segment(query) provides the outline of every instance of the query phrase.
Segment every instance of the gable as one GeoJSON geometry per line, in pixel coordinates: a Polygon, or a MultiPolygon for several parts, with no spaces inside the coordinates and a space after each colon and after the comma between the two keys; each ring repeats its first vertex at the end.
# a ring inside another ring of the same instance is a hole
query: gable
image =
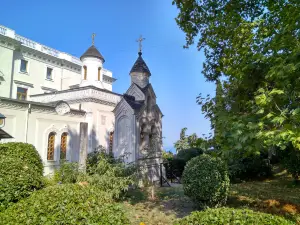
{"type": "Polygon", "coordinates": [[[126,94],[132,96],[136,97],[135,98],[135,100],[140,101],[145,100],[145,95],[142,91],[137,85],[133,83],[127,91],[126,94]]]}
{"type": "Polygon", "coordinates": [[[134,114],[134,110],[132,108],[126,101],[123,97],[120,102],[117,105],[113,111],[115,115],[115,118],[117,118],[121,115],[130,115],[134,114]]]}

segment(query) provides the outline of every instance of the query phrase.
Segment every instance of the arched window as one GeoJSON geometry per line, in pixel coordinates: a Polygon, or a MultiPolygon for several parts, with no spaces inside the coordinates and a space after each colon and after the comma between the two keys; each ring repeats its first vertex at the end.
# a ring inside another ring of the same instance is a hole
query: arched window
{"type": "Polygon", "coordinates": [[[151,109],[151,100],[150,96],[148,96],[147,101],[147,112],[149,113],[151,109]]]}
{"type": "Polygon", "coordinates": [[[114,132],[112,132],[114,131],[110,132],[109,141],[109,152],[112,153],[113,151],[113,140],[114,132]]]}
{"type": "Polygon", "coordinates": [[[98,67],[98,81],[100,81],[101,77],[101,67],[98,67]]]}
{"type": "Polygon", "coordinates": [[[87,67],[85,66],[83,66],[84,72],[84,80],[88,79],[87,78],[87,67]]]}
{"type": "Polygon", "coordinates": [[[61,136],[61,140],[60,153],[60,159],[65,160],[66,160],[67,147],[67,143],[68,133],[64,132],[61,136]]]}
{"type": "Polygon", "coordinates": [[[51,132],[48,137],[48,141],[47,156],[47,160],[54,160],[55,144],[55,138],[56,134],[55,132],[51,132]]]}

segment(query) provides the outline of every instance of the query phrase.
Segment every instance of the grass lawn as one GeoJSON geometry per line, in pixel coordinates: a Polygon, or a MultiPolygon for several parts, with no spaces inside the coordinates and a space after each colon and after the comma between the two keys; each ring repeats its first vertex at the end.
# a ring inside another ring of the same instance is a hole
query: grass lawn
{"type": "MultiPolygon", "coordinates": [[[[249,208],[253,210],[263,212],[275,214],[287,217],[292,219],[300,224],[300,186],[296,187],[292,185],[292,179],[283,172],[283,173],[277,175],[272,179],[261,181],[254,181],[236,184],[231,185],[230,195],[227,203],[227,207],[240,208],[249,208]]],[[[133,193],[131,199],[122,203],[122,204],[133,224],[139,224],[142,222],[146,225],[171,225],[177,218],[181,218],[191,213],[195,209],[194,205],[188,197],[184,196],[183,190],[181,185],[177,185],[173,187],[156,188],[156,200],[148,200],[139,193],[133,193]]]]}

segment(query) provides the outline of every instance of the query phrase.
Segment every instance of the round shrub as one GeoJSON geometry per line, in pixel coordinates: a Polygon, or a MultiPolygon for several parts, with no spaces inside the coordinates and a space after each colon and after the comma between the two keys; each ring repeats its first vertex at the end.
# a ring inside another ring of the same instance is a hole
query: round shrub
{"type": "Polygon", "coordinates": [[[200,225],[221,225],[225,224],[230,225],[236,224],[243,225],[264,224],[281,225],[286,225],[295,224],[290,221],[278,216],[273,215],[264,213],[256,212],[246,209],[222,208],[216,209],[208,209],[204,211],[200,211],[194,212],[190,215],[182,219],[175,223],[177,225],[197,224],[200,225]]]}
{"type": "Polygon", "coordinates": [[[33,191],[42,187],[43,175],[43,165],[40,157],[34,146],[29,144],[23,143],[7,143],[5,144],[0,144],[0,212],[4,209],[9,205],[14,202],[16,202],[22,198],[26,197],[33,191]]]}
{"type": "Polygon", "coordinates": [[[229,190],[230,183],[226,166],[221,159],[204,154],[204,155],[199,156],[192,159],[188,162],[184,170],[182,179],[183,187],[185,195],[189,196],[198,206],[202,208],[211,207],[217,207],[224,204],[226,202],[229,190]]]}
{"type": "Polygon", "coordinates": [[[113,201],[106,193],[101,191],[95,186],[72,184],[65,184],[52,186],[33,193],[30,197],[22,200],[10,207],[0,214],[0,220],[5,224],[67,224],[129,224],[128,220],[125,215],[121,207],[115,203],[113,201]]]}

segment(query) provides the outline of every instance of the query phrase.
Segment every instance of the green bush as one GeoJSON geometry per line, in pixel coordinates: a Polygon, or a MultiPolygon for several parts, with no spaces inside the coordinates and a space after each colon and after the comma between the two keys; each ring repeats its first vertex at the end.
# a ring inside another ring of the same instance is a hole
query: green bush
{"type": "Polygon", "coordinates": [[[89,168],[87,176],[84,176],[79,179],[82,181],[86,181],[90,184],[98,186],[102,190],[108,192],[113,198],[117,199],[121,197],[121,195],[125,193],[128,189],[130,185],[136,184],[136,167],[133,165],[126,165],[118,159],[114,159],[110,156],[102,152],[102,153],[97,154],[97,161],[93,164],[89,168]]]}
{"type": "Polygon", "coordinates": [[[229,175],[230,179],[232,182],[236,182],[241,180],[258,179],[270,177],[272,174],[272,168],[268,156],[267,152],[261,152],[260,154],[256,155],[245,155],[245,153],[241,151],[242,152],[236,151],[230,151],[224,158],[228,165],[229,175]]]}
{"type": "Polygon", "coordinates": [[[194,224],[201,225],[224,225],[222,224],[232,225],[236,224],[241,225],[260,225],[260,224],[264,225],[268,224],[277,225],[288,225],[295,224],[281,217],[259,212],[255,212],[251,210],[245,209],[223,208],[218,209],[208,209],[204,211],[200,211],[194,212],[190,215],[182,219],[175,223],[177,225],[189,225],[187,224],[194,225],[194,224]]]}
{"type": "Polygon", "coordinates": [[[31,192],[42,187],[43,181],[43,165],[40,157],[34,146],[29,144],[23,143],[8,143],[4,144],[0,144],[0,211],[6,208],[10,204],[30,195],[31,192]]]}
{"type": "Polygon", "coordinates": [[[107,154],[106,151],[106,149],[102,146],[100,145],[92,152],[88,154],[86,163],[87,167],[88,174],[89,173],[94,173],[100,160],[104,159],[111,164],[114,164],[120,162],[120,160],[114,158],[111,154],[107,154]]]}
{"type": "Polygon", "coordinates": [[[192,148],[188,149],[180,150],[176,156],[176,158],[178,158],[182,159],[186,162],[187,162],[191,159],[200,155],[203,154],[203,150],[195,148],[192,148]]]}
{"type": "Polygon", "coordinates": [[[292,147],[292,145],[289,145],[286,149],[281,151],[281,155],[283,158],[282,163],[283,161],[283,166],[287,169],[288,173],[290,173],[293,177],[296,182],[299,182],[300,174],[300,152],[299,150],[292,147]]]}
{"type": "Polygon", "coordinates": [[[56,170],[55,171],[53,178],[53,180],[57,183],[64,183],[62,184],[71,183],[76,183],[80,174],[79,169],[78,163],[72,162],[63,162],[59,165],[61,166],[56,170]]]}
{"type": "Polygon", "coordinates": [[[208,155],[204,154],[190,160],[187,164],[183,173],[182,182],[185,195],[189,196],[198,206],[202,208],[211,207],[217,207],[224,204],[226,202],[229,191],[229,183],[230,185],[227,169],[225,165],[221,159],[216,157],[212,157],[208,155]]]}
{"type": "Polygon", "coordinates": [[[4,224],[8,225],[29,224],[129,224],[128,220],[120,206],[113,202],[111,198],[106,193],[101,191],[96,187],[88,185],[87,186],[83,186],[76,184],[66,184],[64,185],[55,185],[33,193],[30,197],[24,199],[10,207],[0,214],[0,221],[4,224]]]}
{"type": "Polygon", "coordinates": [[[174,178],[173,176],[174,174],[177,177],[182,177],[182,174],[184,170],[184,168],[186,164],[185,160],[178,158],[173,158],[164,162],[164,166],[166,171],[166,177],[169,179],[174,178]],[[173,175],[172,174],[173,172],[173,175]]]}

